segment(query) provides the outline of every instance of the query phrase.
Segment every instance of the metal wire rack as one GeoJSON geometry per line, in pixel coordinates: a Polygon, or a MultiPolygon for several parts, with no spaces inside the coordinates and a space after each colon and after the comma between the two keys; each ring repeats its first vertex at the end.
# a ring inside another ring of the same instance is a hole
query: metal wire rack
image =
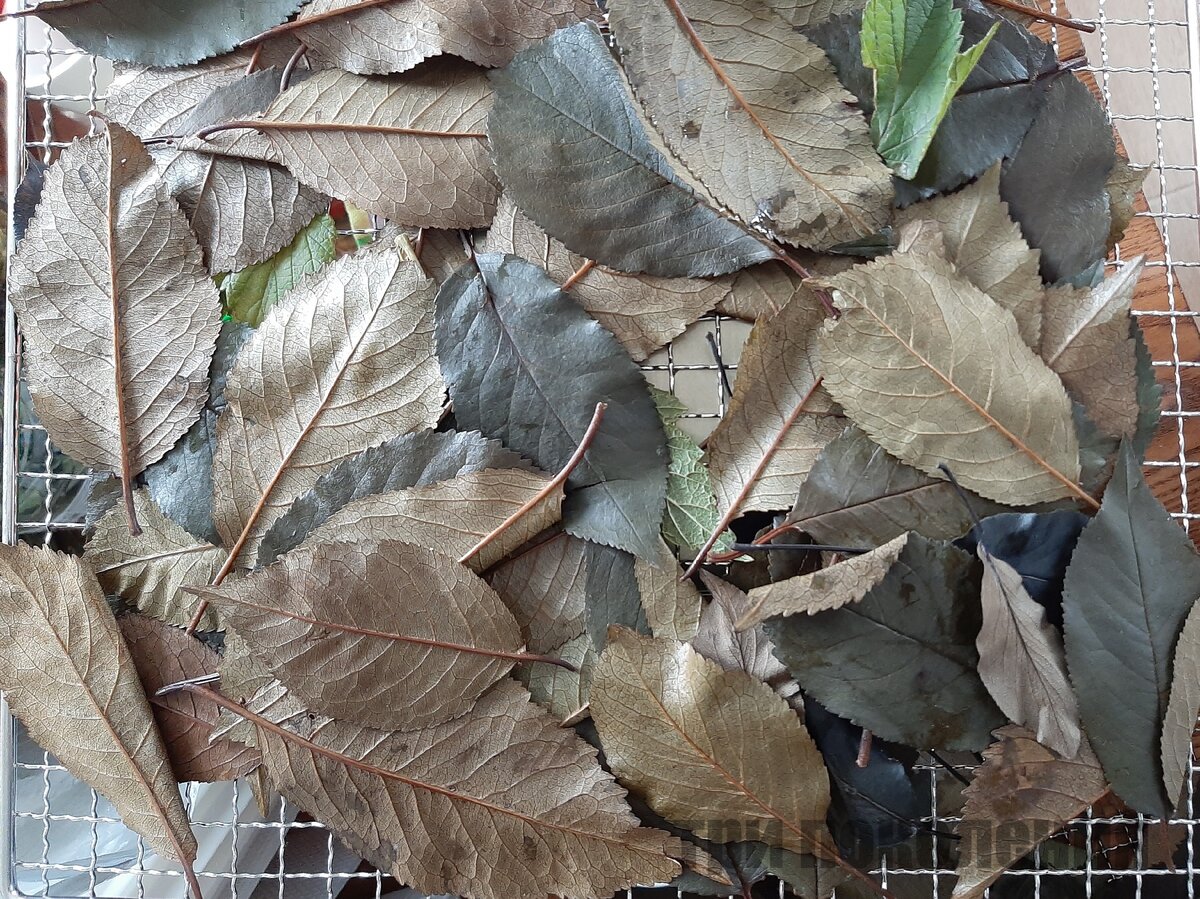
{"type": "MultiPolygon", "coordinates": [[[[1200,515],[1188,505],[1189,476],[1199,478],[1200,459],[1187,451],[1200,414],[1200,398],[1187,396],[1183,372],[1200,364],[1182,352],[1180,335],[1197,326],[1179,285],[1200,272],[1200,155],[1200,15],[1195,0],[1101,0],[1094,16],[1097,32],[1091,67],[1118,128],[1148,128],[1150,151],[1133,158],[1152,167],[1146,190],[1165,245],[1164,257],[1149,264],[1165,270],[1169,302],[1166,310],[1140,313],[1170,323],[1172,354],[1153,361],[1173,375],[1165,381],[1164,415],[1178,439],[1178,452],[1146,464],[1178,473],[1178,518],[1187,530],[1200,515]],[[1115,88],[1132,78],[1148,82],[1149,108],[1114,107],[1115,88]],[[1163,61],[1159,49],[1170,43],[1175,58],[1163,61]],[[1129,34],[1139,35],[1131,53],[1129,34]]],[[[66,898],[99,896],[162,897],[183,895],[182,879],[122,826],[106,801],[73,779],[53,758],[25,739],[0,699],[0,877],[6,895],[66,898]]],[[[321,824],[297,817],[297,810],[279,801],[265,818],[257,812],[246,784],[185,785],[185,798],[202,846],[200,878],[207,896],[240,899],[333,899],[348,886],[356,897],[414,894],[385,892],[387,880],[365,868],[321,824]]],[[[6,309],[1,537],[8,543],[21,539],[68,548],[78,545],[81,528],[79,489],[88,473],[58,453],[20,398],[17,330],[11,309],[6,309]]],[[[51,104],[101,110],[110,73],[104,63],[70,46],[35,19],[0,25],[0,54],[16,61],[7,89],[9,204],[28,150],[44,157],[68,143],[57,132],[51,104]],[[27,114],[44,133],[38,141],[25,142],[27,114]]],[[[1073,878],[1085,896],[1176,897],[1194,899],[1200,892],[1195,776],[1200,769],[1194,758],[1185,816],[1169,823],[1186,829],[1186,862],[1173,870],[1146,866],[1147,819],[1105,815],[1099,809],[1067,829],[1090,846],[1105,842],[1107,851],[1126,851],[1132,864],[1105,868],[1105,853],[1062,853],[1058,842],[1035,854],[1032,866],[1009,876],[1021,882],[1018,896],[1049,899],[1056,881],[1073,878]]],[[[726,396],[705,335],[711,333],[732,377],[748,326],[712,315],[645,363],[649,380],[680,395],[691,409],[684,426],[702,437],[725,412],[726,396]]],[[[945,841],[934,839],[918,851],[885,855],[877,868],[886,885],[907,896],[950,897],[954,863],[945,841]]],[[[935,765],[921,764],[914,770],[930,795],[930,827],[950,831],[957,819],[946,811],[949,777],[935,765]]],[[[664,899],[678,895],[668,887],[630,889],[626,899],[664,899]]]]}

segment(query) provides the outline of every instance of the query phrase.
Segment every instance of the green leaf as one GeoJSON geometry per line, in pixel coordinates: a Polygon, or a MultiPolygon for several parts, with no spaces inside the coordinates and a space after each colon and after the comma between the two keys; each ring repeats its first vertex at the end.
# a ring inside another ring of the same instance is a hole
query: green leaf
{"type": "MultiPolygon", "coordinates": [[[[702,461],[703,452],[691,437],[678,423],[686,408],[676,397],[668,392],[651,387],[650,391],[663,421],[669,455],[666,503],[662,525],[663,538],[675,548],[695,551],[702,546],[719,522],[720,517],[709,471],[702,461]]],[[[713,547],[714,552],[726,552],[732,547],[733,535],[727,530],[713,547]]]]}
{"type": "Polygon", "coordinates": [[[1081,719],[1112,788],[1130,807],[1147,814],[1168,816],[1173,798],[1165,793],[1159,743],[1171,685],[1171,660],[1179,633],[1200,592],[1200,559],[1186,534],[1155,499],[1145,481],[1132,448],[1125,443],[1099,512],[1082,532],[1066,574],[1064,593],[1064,634],[1069,672],[1078,697],[1081,719]]]}
{"type": "Polygon", "coordinates": [[[863,16],[861,44],[864,65],[875,71],[875,112],[871,122],[871,134],[877,149],[900,178],[913,179],[940,123],[948,110],[952,99],[978,61],[999,26],[994,24],[979,42],[965,52],[958,52],[962,34],[962,14],[947,0],[868,0],[863,16]]]}
{"type": "Polygon", "coordinates": [[[293,241],[269,259],[227,276],[222,286],[224,305],[229,314],[235,319],[257,328],[270,310],[303,276],[314,272],[335,258],[336,227],[329,214],[321,214],[297,234],[293,241]]]}

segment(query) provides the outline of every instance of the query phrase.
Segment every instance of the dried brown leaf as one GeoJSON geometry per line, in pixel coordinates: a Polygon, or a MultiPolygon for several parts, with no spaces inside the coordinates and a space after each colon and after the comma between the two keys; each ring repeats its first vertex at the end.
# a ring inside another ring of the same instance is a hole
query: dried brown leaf
{"type": "MultiPolygon", "coordinates": [[[[143,836],[156,852],[181,862],[189,872],[196,855],[196,845],[167,754],[129,652],[96,579],[78,559],[25,545],[0,548],[0,683],[8,703],[36,742],[54,755],[73,774],[110,800],[125,824],[143,836]]],[[[198,886],[192,899],[200,899],[198,886]]]]}
{"type": "Polygon", "coordinates": [[[1198,602],[1187,617],[1174,648],[1171,689],[1163,725],[1161,753],[1166,793],[1169,800],[1178,806],[1191,773],[1192,747],[1197,715],[1200,710],[1200,602],[1198,602]]]}
{"type": "Polygon", "coordinates": [[[698,630],[690,642],[695,650],[727,671],[742,671],[769,685],[786,698],[796,695],[799,688],[784,665],[773,655],[773,644],[762,628],[757,627],[738,631],[734,625],[748,612],[752,600],[741,590],[706,571],[700,571],[700,578],[713,597],[704,610],[698,630]]]}
{"type": "Polygon", "coordinates": [[[667,145],[716,198],[746,222],[761,225],[790,243],[822,248],[872,234],[888,221],[893,191],[890,174],[873,148],[865,119],[822,50],[797,33],[820,16],[812,3],[783,0],[759,3],[750,10],[736,0],[657,0],[647,3],[613,0],[608,7],[610,23],[635,92],[657,125],[667,145]]]}
{"type": "Polygon", "coordinates": [[[1045,608],[1031,598],[1024,586],[1022,575],[1005,560],[992,556],[980,542],[977,552],[984,566],[981,590],[982,623],[976,643],[979,653],[978,672],[996,704],[1013,722],[1034,729],[1038,741],[1064,758],[1075,758],[1083,738],[1075,695],[1068,678],[1061,635],[1047,620],[1045,608]]]}
{"type": "Polygon", "coordinates": [[[1091,421],[1105,433],[1114,436],[1132,436],[1137,429],[1138,418],[1136,345],[1130,330],[1130,312],[1134,291],[1144,267],[1139,257],[1124,264],[1115,274],[1089,290],[1067,287],[1051,288],[1045,291],[1044,330],[1038,351],[1049,367],[1057,373],[1071,394],[1083,404],[1091,421]]]}
{"type": "Polygon", "coordinates": [[[591,266],[586,258],[569,252],[562,244],[547,235],[518,209],[510,197],[504,196],[501,200],[491,227],[482,245],[483,251],[515,254],[543,266],[553,281],[569,286],[571,296],[618,339],[635,360],[642,360],[680,334],[691,324],[713,308],[729,293],[732,275],[713,279],[689,278],[669,278],[640,274],[628,274],[598,265],[591,266]]]}
{"type": "Polygon", "coordinates": [[[897,214],[897,227],[923,222],[936,222],[941,232],[947,257],[964,277],[1015,316],[1022,339],[1031,347],[1037,348],[1041,335],[1043,286],[1039,272],[1040,254],[1026,243],[1019,228],[1009,216],[1007,204],[999,197],[1000,165],[995,165],[972,184],[954,193],[915,204],[897,214]]]}
{"type": "Polygon", "coordinates": [[[996,731],[998,741],[983,751],[984,763],[977,769],[974,780],[964,793],[967,801],[958,830],[961,836],[958,876],[952,899],[977,899],[1004,871],[1070,820],[1078,816],[1108,791],[1100,765],[1085,739],[1077,759],[1063,759],[1036,741],[1032,734],[1017,725],[1008,725],[996,731]]]}
{"type": "MultiPolygon", "coordinates": [[[[84,560],[96,574],[106,593],[120,595],[133,602],[145,614],[169,624],[185,626],[191,621],[194,600],[182,592],[183,588],[207,585],[221,568],[228,555],[226,551],[192,535],[162,513],[144,488],[134,492],[134,507],[143,532],[138,536],[130,536],[123,508],[115,507],[102,517],[87,540],[84,560]]],[[[216,630],[220,627],[215,612],[209,611],[200,621],[200,630],[216,630]]]]}
{"type": "Polygon", "coordinates": [[[573,671],[557,665],[546,663],[536,663],[519,666],[514,673],[515,677],[528,688],[534,700],[546,708],[552,716],[562,721],[580,711],[588,702],[598,654],[592,641],[587,634],[579,634],[546,654],[574,665],[577,670],[573,671]]]}
{"type": "Polygon", "coordinates": [[[425,727],[464,713],[486,689],[508,673],[523,647],[519,627],[494,591],[453,558],[413,545],[385,539],[381,542],[343,542],[305,546],[285,555],[278,563],[200,594],[215,605],[264,667],[301,701],[319,713],[368,726],[389,729],[425,727]]]}
{"type": "Polygon", "coordinates": [[[354,12],[362,0],[314,0],[302,9],[298,21],[319,17],[319,22],[296,31],[316,60],[359,74],[381,74],[406,71],[427,58],[445,54],[458,56],[484,66],[504,66],[516,52],[525,49],[557,29],[581,21],[595,12],[594,4],[585,0],[501,0],[482,4],[468,0],[408,0],[354,12]]]}
{"type": "Polygon", "coordinates": [[[301,738],[260,721],[259,740],[272,780],[287,798],[325,823],[354,850],[422,893],[453,893],[485,899],[542,899],[547,895],[603,896],[641,882],[668,882],[680,869],[666,854],[678,852],[676,841],[663,832],[641,827],[625,803],[624,792],[597,763],[595,751],[529,699],[529,694],[515,682],[501,681],[464,716],[423,730],[391,735],[334,721],[318,721],[301,738]]]}
{"type": "Polygon", "coordinates": [[[703,606],[702,598],[690,578],[681,581],[681,569],[678,561],[665,542],[660,541],[659,550],[655,558],[649,560],[638,558],[634,560],[634,575],[641,597],[641,601],[651,633],[655,636],[685,641],[690,640],[697,631],[703,606]]]}
{"type": "Polygon", "coordinates": [[[964,487],[997,501],[1019,506],[1072,496],[1098,506],[1077,484],[1081,466],[1069,398],[1058,377],[1022,342],[1015,318],[955,271],[951,264],[935,252],[896,253],[827,280],[843,310],[841,318],[822,335],[820,347],[824,384],[852,420],[882,447],[925,473],[938,474],[940,464],[948,464],[964,487]]]}
{"type": "Polygon", "coordinates": [[[597,668],[591,694],[591,709],[609,764],[620,779],[643,797],[655,812],[704,838],[724,842],[752,839],[780,847],[837,858],[837,853],[823,824],[829,801],[829,781],[819,753],[794,710],[769,687],[742,671],[727,671],[686,644],[667,639],[643,637],[623,629],[613,629],[597,668]]]}
{"type": "Polygon", "coordinates": [[[261,760],[257,751],[229,740],[218,738],[209,743],[218,717],[215,706],[185,692],[178,692],[156,697],[155,692],[166,685],[218,671],[220,656],[208,646],[179,629],[140,615],[125,615],[118,623],[142,684],[151,700],[154,715],[178,780],[205,782],[232,780],[245,776],[259,765],[261,760]]]}
{"type": "Polygon", "coordinates": [[[503,563],[488,573],[487,579],[519,622],[525,642],[532,652],[549,652],[583,631],[586,596],[586,541],[564,533],[560,533],[503,563]]]}
{"type": "Polygon", "coordinates": [[[857,555],[818,571],[752,589],[748,594],[752,604],[737,621],[738,631],[752,628],[769,618],[799,614],[813,614],[838,608],[858,601],[880,582],[896,562],[908,541],[909,534],[905,533],[869,552],[857,555]]]}
{"type": "Polygon", "coordinates": [[[323,71],[280,95],[253,125],[267,134],[286,166],[306,185],[404,225],[439,228],[470,228],[488,225],[495,210],[499,189],[488,155],[485,128],[492,92],[484,73],[465,64],[436,60],[411,75],[371,78],[335,70],[323,71]]]}
{"type": "Polygon", "coordinates": [[[219,418],[214,456],[214,520],[223,541],[244,567],[250,567],[264,533],[292,502],[340,461],[396,435],[437,424],[444,390],[433,350],[433,284],[391,250],[383,249],[340,259],[294,288],[288,302],[276,306],[241,352],[229,376],[226,409],[219,418]]]}
{"type": "Polygon", "coordinates": [[[200,250],[183,214],[154,175],[152,161],[137,138],[117,125],[102,125],[100,132],[71,144],[47,173],[41,201],[12,264],[9,277],[10,297],[24,335],[26,377],[40,420],[59,449],[93,468],[119,473],[130,492],[134,476],[164,455],[194,422],[206,400],[208,370],[220,324],[217,292],[201,261],[200,250]]]}
{"type": "Polygon", "coordinates": [[[800,484],[824,446],[841,432],[845,425],[829,395],[818,386],[816,341],[825,313],[813,292],[801,287],[775,316],[759,319],[743,349],[732,399],[726,414],[707,441],[706,450],[719,507],[726,512],[748,488],[738,511],[783,509],[790,507],[800,484]],[[756,479],[753,474],[766,458],[766,465],[756,479]]]}
{"type": "Polygon", "coordinates": [[[539,498],[551,480],[541,472],[512,469],[492,469],[463,475],[428,485],[365,497],[346,505],[309,536],[307,542],[371,540],[399,540],[437,548],[441,553],[459,558],[472,549],[483,537],[495,531],[528,502],[537,502],[529,511],[504,530],[498,538],[469,560],[470,567],[479,572],[498,562],[541,531],[560,521],[563,493],[561,485],[539,498]]]}

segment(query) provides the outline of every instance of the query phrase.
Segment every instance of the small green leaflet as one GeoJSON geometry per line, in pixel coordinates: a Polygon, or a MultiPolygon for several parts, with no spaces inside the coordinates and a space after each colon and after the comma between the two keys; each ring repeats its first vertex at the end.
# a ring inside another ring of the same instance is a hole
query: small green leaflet
{"type": "Polygon", "coordinates": [[[899,177],[912,180],[952,99],[978,61],[999,26],[995,24],[978,43],[965,52],[957,52],[962,38],[962,15],[949,0],[868,0],[863,14],[861,40],[863,63],[874,71],[875,111],[870,124],[875,148],[899,177]]]}
{"type": "Polygon", "coordinates": [[[334,221],[328,214],[321,214],[299,232],[292,242],[270,258],[226,277],[221,286],[224,307],[233,319],[258,327],[274,305],[304,276],[314,272],[334,260],[336,233],[334,221]]]}
{"type": "MultiPolygon", "coordinates": [[[[687,410],[685,405],[669,392],[651,386],[650,391],[664,425],[669,453],[669,462],[666,503],[662,525],[662,533],[665,540],[674,547],[694,551],[701,547],[717,525],[720,518],[709,471],[702,461],[703,452],[691,437],[678,423],[687,410]]],[[[712,548],[714,552],[726,552],[732,548],[732,534],[727,530],[712,548]]]]}

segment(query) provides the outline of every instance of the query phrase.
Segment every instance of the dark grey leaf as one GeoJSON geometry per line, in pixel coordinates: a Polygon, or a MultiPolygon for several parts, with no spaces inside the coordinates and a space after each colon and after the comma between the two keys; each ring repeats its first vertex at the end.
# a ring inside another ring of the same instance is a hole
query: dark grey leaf
{"type": "Polygon", "coordinates": [[[466,474],[493,468],[533,468],[521,456],[504,448],[500,441],[486,438],[477,432],[445,432],[421,431],[394,438],[343,461],[321,477],[313,487],[294,501],[288,511],[272,525],[265,535],[259,551],[258,567],[266,566],[301,543],[307,535],[352,501],[368,496],[431,484],[466,474]]]}
{"type": "Polygon", "coordinates": [[[222,323],[209,373],[209,398],[199,419],[170,451],[158,462],[146,469],[143,476],[151,497],[164,514],[193,535],[219,545],[219,538],[212,517],[212,449],[215,436],[217,415],[225,408],[225,388],[229,372],[242,346],[253,333],[253,329],[239,322],[227,321],[222,323]]]}
{"type": "MultiPolygon", "coordinates": [[[[925,197],[957,188],[1017,149],[1045,100],[1050,74],[1058,70],[1053,48],[1025,29],[991,13],[975,0],[955,3],[963,15],[963,48],[975,45],[998,20],[1001,26],[952,102],[913,181],[895,180],[897,205],[905,206],[925,197]]],[[[871,114],[874,90],[871,71],[862,65],[860,39],[861,16],[852,13],[830,19],[805,33],[831,57],[843,84],[858,97],[864,112],[871,114]]]]}
{"type": "Polygon", "coordinates": [[[484,254],[467,264],[444,283],[436,298],[436,334],[438,355],[460,427],[478,430],[526,456],[545,472],[561,470],[583,438],[598,402],[609,403],[603,423],[583,461],[567,481],[563,512],[564,530],[576,536],[624,549],[647,559],[656,559],[666,490],[667,456],[665,432],[643,375],[617,340],[581,309],[539,267],[513,256],[484,254]]]}
{"type": "Polygon", "coordinates": [[[1120,444],[1120,438],[1104,433],[1091,418],[1083,404],[1072,400],[1072,416],[1079,446],[1080,473],[1078,482],[1086,492],[1092,495],[1100,495],[1112,474],[1114,459],[1120,444]]]}
{"type": "Polygon", "coordinates": [[[974,556],[981,541],[989,554],[1008,563],[1022,576],[1024,587],[1031,597],[1046,609],[1048,620],[1057,627],[1062,627],[1062,590],[1066,570],[1080,533],[1088,521],[1087,516],[1072,510],[1059,510],[1046,513],[1002,513],[986,517],[955,543],[974,556]]]}
{"type": "Polygon", "coordinates": [[[707,204],[672,168],[647,135],[619,69],[595,25],[588,23],[564,29],[516,57],[508,67],[491,73],[496,98],[489,119],[489,140],[499,176],[524,213],[570,250],[622,271],[672,277],[725,274],[778,256],[777,252],[707,204]]]}
{"type": "MultiPolygon", "coordinates": [[[[970,528],[971,516],[948,481],[932,478],[891,456],[856,427],[851,427],[824,448],[801,488],[788,520],[820,542],[832,545],[877,547],[911,530],[933,539],[950,539],[970,528]]],[[[981,517],[998,511],[1003,507],[972,495],[972,509],[981,517]]]]}
{"type": "Polygon", "coordinates": [[[159,66],[181,66],[231,50],[242,42],[284,21],[302,5],[303,0],[212,0],[202,3],[191,0],[94,0],[82,4],[72,0],[46,0],[36,7],[38,17],[61,32],[74,44],[90,53],[110,59],[138,62],[159,66]]]}
{"type": "Polygon", "coordinates": [[[766,625],[779,657],[809,694],[835,713],[869,729],[878,737],[916,747],[980,750],[990,742],[992,730],[1004,723],[1004,717],[991,699],[977,672],[978,655],[974,644],[981,622],[979,596],[980,570],[977,561],[955,546],[912,535],[894,566],[861,601],[816,615],[771,619],[766,625]]]}
{"type": "Polygon", "coordinates": [[[1064,593],[1064,636],[1070,677],[1078,697],[1081,719],[1114,792],[1139,812],[1167,817],[1173,804],[1164,789],[1159,743],[1170,691],[1173,650],[1184,621],[1200,593],[1200,558],[1188,537],[1151,494],[1132,449],[1125,444],[1098,513],[1083,530],[1066,573],[1064,593]]]}
{"type": "Polygon", "coordinates": [[[27,152],[26,157],[25,173],[15,192],[12,214],[12,223],[15,240],[18,244],[23,239],[26,228],[40,200],[47,166],[27,152]]]}
{"type": "MultiPolygon", "coordinates": [[[[174,127],[176,134],[184,136],[191,135],[210,125],[246,118],[263,113],[279,93],[281,70],[276,67],[262,69],[228,84],[216,88],[184,116],[174,127]]],[[[292,83],[298,83],[309,73],[296,71],[291,78],[292,83]]]]}
{"type": "Polygon", "coordinates": [[[1027,242],[1041,251],[1041,275],[1049,283],[1073,280],[1104,258],[1111,217],[1106,181],[1117,159],[1112,129],[1100,104],[1074,75],[1066,74],[1053,80],[1045,104],[1015,155],[1004,164],[1001,180],[1001,194],[1027,242]]]}
{"type": "Polygon", "coordinates": [[[587,632],[598,651],[605,648],[609,624],[618,624],[647,635],[650,631],[634,569],[635,557],[629,553],[588,541],[585,549],[584,562],[586,567],[585,588],[585,611],[587,632]]]}
{"type": "Polygon", "coordinates": [[[864,842],[880,848],[902,843],[917,832],[920,818],[930,813],[928,789],[923,802],[915,789],[910,768],[887,754],[879,740],[873,740],[867,766],[859,767],[857,763],[863,729],[830,712],[810,697],[805,703],[805,724],[822,755],[830,775],[834,794],[831,810],[835,819],[832,832],[844,850],[864,842]]]}

